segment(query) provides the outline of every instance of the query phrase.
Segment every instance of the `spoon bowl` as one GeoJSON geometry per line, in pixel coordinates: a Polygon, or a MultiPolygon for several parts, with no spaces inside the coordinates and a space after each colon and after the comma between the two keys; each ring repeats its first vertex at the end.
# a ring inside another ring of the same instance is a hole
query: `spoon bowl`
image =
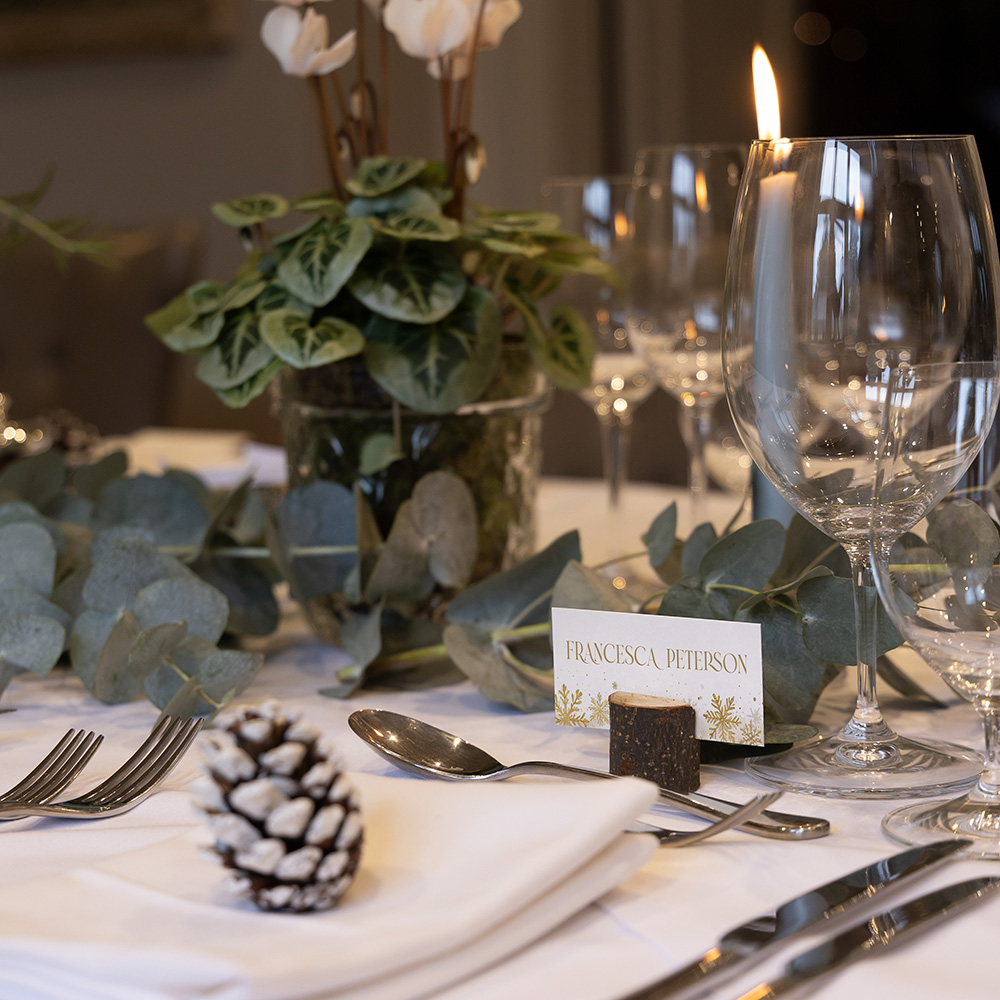
{"type": "MultiPolygon", "coordinates": [[[[502,780],[516,775],[541,774],[587,779],[598,779],[615,777],[606,772],[547,761],[527,761],[506,765],[478,746],[428,723],[388,710],[364,709],[353,712],[348,721],[352,730],[383,757],[402,769],[415,774],[453,780],[502,780]]],[[[830,829],[829,822],[823,819],[766,811],[759,814],[764,819],[746,820],[739,826],[744,832],[774,839],[806,840],[826,836],[830,829]]],[[[660,801],[680,807],[691,814],[716,820],[728,817],[742,805],[696,793],[687,795],[661,787],[659,794],[660,801]]]]}

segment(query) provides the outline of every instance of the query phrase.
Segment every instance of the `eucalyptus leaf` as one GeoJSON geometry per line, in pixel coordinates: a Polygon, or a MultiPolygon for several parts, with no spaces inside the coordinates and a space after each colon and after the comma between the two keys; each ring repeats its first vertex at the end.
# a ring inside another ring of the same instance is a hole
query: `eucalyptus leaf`
{"type": "Polygon", "coordinates": [[[928,514],[926,538],[927,543],[943,555],[951,568],[956,571],[962,569],[967,573],[974,570],[981,570],[983,578],[987,577],[1000,551],[1000,533],[990,515],[975,503],[964,499],[956,499],[947,504],[937,507],[928,514]]]}
{"type": "Polygon", "coordinates": [[[67,482],[68,474],[64,458],[59,450],[53,448],[35,455],[27,456],[5,465],[0,471],[0,492],[7,491],[30,503],[40,510],[61,491],[67,482]]]}
{"type": "Polygon", "coordinates": [[[879,683],[885,683],[903,696],[936,708],[946,708],[947,704],[925,689],[903,670],[888,655],[881,655],[877,661],[877,674],[879,683]]]}
{"type": "Polygon", "coordinates": [[[124,476],[128,467],[128,455],[123,451],[119,450],[110,453],[94,462],[76,468],[72,476],[72,484],[75,491],[82,496],[90,500],[96,500],[103,488],[111,482],[124,476]]]}
{"type": "Polygon", "coordinates": [[[0,586],[0,620],[23,615],[41,616],[53,619],[65,629],[71,625],[71,616],[62,608],[37,591],[21,585],[8,585],[0,586]]]}
{"type": "Polygon", "coordinates": [[[462,588],[468,583],[478,554],[478,530],[475,503],[471,490],[460,477],[445,471],[434,471],[420,478],[414,488],[410,509],[413,521],[425,542],[430,574],[437,583],[450,588],[462,588]]]}
{"type": "Polygon", "coordinates": [[[764,587],[778,567],[784,544],[784,529],[780,522],[768,518],[751,523],[720,539],[708,549],[701,561],[699,572],[710,586],[734,586],[758,590],[764,587]]]}
{"type": "Polygon", "coordinates": [[[637,610],[636,603],[620,590],[616,589],[607,578],[595,570],[587,568],[577,561],[569,561],[559,576],[553,588],[552,606],[600,611],[625,612],[633,612],[637,610]]]}
{"type": "Polygon", "coordinates": [[[773,584],[778,585],[800,577],[813,566],[820,563],[827,566],[838,576],[850,576],[850,567],[846,553],[840,544],[826,535],[796,512],[786,530],[781,562],[772,579],[773,584]]]}
{"type": "Polygon", "coordinates": [[[683,545],[681,556],[681,572],[685,575],[695,575],[699,573],[702,560],[707,552],[719,539],[713,524],[706,522],[694,528],[683,545]]]}
{"type": "Polygon", "coordinates": [[[348,284],[349,291],[364,305],[376,314],[407,323],[430,324],[442,319],[456,307],[466,293],[468,282],[456,257],[446,246],[439,244],[419,245],[407,250],[409,244],[380,241],[375,243],[356,269],[348,284]]]}
{"type": "Polygon", "coordinates": [[[39,524],[30,522],[8,523],[0,528],[0,588],[23,587],[46,596],[50,595],[54,585],[57,554],[52,538],[47,530],[39,524]]]}
{"type": "Polygon", "coordinates": [[[654,567],[659,566],[672,555],[676,538],[677,514],[676,503],[672,503],[657,515],[647,532],[641,537],[649,552],[649,562],[654,567]]]}
{"type": "Polygon", "coordinates": [[[388,537],[378,556],[365,589],[365,597],[370,602],[381,600],[398,601],[416,601],[428,596],[433,589],[434,582],[430,573],[426,539],[413,517],[413,499],[403,502],[399,507],[388,537]]]}
{"type": "Polygon", "coordinates": [[[357,561],[357,542],[353,496],[349,490],[338,484],[320,481],[290,490],[278,508],[274,522],[275,536],[272,554],[283,571],[298,600],[303,601],[340,589],[357,561]],[[294,550],[302,548],[332,548],[339,551],[297,554],[294,550]]]}
{"type": "Polygon", "coordinates": [[[194,556],[200,549],[211,520],[210,515],[195,496],[179,482],[166,478],[141,474],[135,477],[117,480],[105,487],[95,507],[94,526],[97,531],[109,527],[127,526],[143,529],[159,545],[194,556]]]}
{"type": "Polygon", "coordinates": [[[703,580],[697,577],[683,577],[672,585],[661,601],[657,614],[673,617],[696,618],[719,620],[734,620],[732,603],[728,596],[715,589],[708,588],[703,580]]]}
{"type": "Polygon", "coordinates": [[[76,616],[69,637],[69,651],[72,668],[89,690],[92,686],[101,653],[116,624],[122,616],[123,611],[107,611],[86,609],[76,616]]]}
{"type": "Polygon", "coordinates": [[[169,578],[158,580],[144,587],[135,597],[130,608],[140,627],[147,629],[164,622],[184,622],[190,635],[198,636],[214,643],[222,636],[229,614],[228,601],[222,593],[193,575],[189,577],[169,578]]]}
{"type": "Polygon", "coordinates": [[[445,628],[443,638],[448,654],[459,668],[476,684],[483,695],[490,700],[513,705],[525,712],[551,711],[553,703],[552,694],[531,680],[504,658],[501,644],[493,639],[489,631],[471,624],[452,624],[445,628]]]}
{"type": "Polygon", "coordinates": [[[359,465],[359,473],[363,476],[370,476],[386,469],[394,462],[404,457],[394,434],[388,433],[377,433],[368,436],[363,442],[360,450],[359,465]]]}
{"type": "Polygon", "coordinates": [[[824,686],[830,677],[827,666],[813,655],[803,643],[802,630],[794,611],[771,603],[763,603],[752,609],[747,619],[761,625],[762,645],[764,652],[764,689],[765,705],[782,721],[788,723],[807,723],[824,686]]]}
{"type": "MultiPolygon", "coordinates": [[[[857,663],[854,593],[852,581],[840,577],[826,576],[805,581],[798,589],[797,596],[802,613],[802,632],[805,645],[819,659],[832,663],[850,665],[857,663]]],[[[903,639],[883,609],[872,587],[871,594],[876,603],[876,657],[902,644],[903,639]]]]}
{"type": "Polygon", "coordinates": [[[101,649],[90,685],[91,693],[106,704],[118,704],[134,700],[143,692],[143,680],[161,663],[165,651],[177,645],[187,631],[182,623],[169,622],[145,631],[132,613],[127,610],[115,624],[101,649]]]}
{"type": "Polygon", "coordinates": [[[300,369],[330,364],[358,354],[365,349],[365,337],[355,325],[336,317],[322,317],[314,324],[310,317],[294,309],[282,309],[265,314],[260,321],[260,333],[268,347],[282,360],[300,369]]]}
{"type": "Polygon", "coordinates": [[[206,583],[225,596],[229,607],[228,619],[225,624],[225,631],[235,635],[265,636],[274,632],[280,622],[280,612],[271,580],[267,573],[254,561],[227,557],[223,548],[216,553],[204,553],[190,567],[206,583]]]}
{"type": "Polygon", "coordinates": [[[379,656],[382,647],[381,630],[382,606],[377,606],[366,614],[358,614],[342,622],[341,646],[354,663],[360,670],[357,677],[359,686],[363,678],[364,669],[379,656]]]}
{"type": "Polygon", "coordinates": [[[447,610],[448,621],[479,626],[488,630],[548,621],[552,589],[569,560],[581,561],[580,541],[578,532],[574,530],[559,537],[543,550],[507,571],[490,576],[466,589],[451,600],[447,610]]]}
{"type": "Polygon", "coordinates": [[[346,219],[334,224],[326,223],[313,227],[300,237],[278,268],[279,278],[292,295],[313,306],[323,306],[330,302],[345,285],[372,244],[372,227],[363,219],[346,219]]]}
{"type": "Polygon", "coordinates": [[[65,633],[62,624],[50,617],[31,614],[20,614],[0,619],[0,664],[22,670],[26,670],[43,677],[49,672],[58,660],[64,647],[65,633]]]}

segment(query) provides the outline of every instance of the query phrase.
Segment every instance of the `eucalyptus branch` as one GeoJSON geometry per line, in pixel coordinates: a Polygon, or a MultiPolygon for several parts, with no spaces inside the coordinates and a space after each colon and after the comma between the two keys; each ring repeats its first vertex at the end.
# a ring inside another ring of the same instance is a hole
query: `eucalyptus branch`
{"type": "Polygon", "coordinates": [[[8,218],[12,227],[21,228],[42,240],[59,253],[86,257],[105,266],[117,266],[121,263],[113,255],[111,244],[105,241],[78,240],[66,236],[53,227],[27,212],[21,207],[6,199],[0,198],[0,214],[8,218]]]}

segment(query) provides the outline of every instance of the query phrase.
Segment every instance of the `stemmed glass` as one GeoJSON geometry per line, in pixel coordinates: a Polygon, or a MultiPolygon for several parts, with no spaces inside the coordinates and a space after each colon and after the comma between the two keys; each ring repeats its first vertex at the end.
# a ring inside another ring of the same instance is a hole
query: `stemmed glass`
{"type": "MultiPolygon", "coordinates": [[[[754,462],[793,508],[845,547],[852,566],[857,639],[857,703],[853,716],[839,732],[746,764],[749,771],[764,783],[842,797],[924,795],[970,781],[980,768],[975,754],[963,748],[905,739],[892,731],[879,711],[875,682],[877,600],[870,567],[869,542],[880,421],[892,368],[929,362],[995,361],[998,355],[998,269],[996,243],[981,166],[972,136],[755,141],[742,183],[730,254],[723,353],[728,398],[737,427],[754,462]]],[[[915,406],[934,405],[932,392],[923,384],[913,395],[915,406]]],[[[906,517],[880,524],[887,535],[907,530],[906,517]]]]}
{"type": "Polygon", "coordinates": [[[626,267],[628,331],[638,353],[646,358],[661,385],[678,400],[683,439],[688,449],[690,499],[695,520],[700,519],[701,501],[708,486],[704,450],[710,431],[712,411],[724,394],[721,354],[723,292],[727,255],[741,173],[747,157],[745,145],[649,146],[638,152],[635,168],[634,230],[626,267]]]}
{"type": "Polygon", "coordinates": [[[908,844],[922,844],[951,834],[972,839],[967,854],[1000,859],[1000,574],[995,482],[996,469],[989,463],[977,463],[953,491],[947,492],[967,466],[994,418],[997,404],[997,366],[961,364],[916,366],[898,373],[891,382],[879,452],[872,534],[872,559],[877,589],[890,616],[908,642],[959,695],[976,705],[986,732],[987,763],[974,789],[958,799],[904,806],[885,817],[882,827],[894,838],[908,844]],[[883,524],[897,522],[901,505],[908,508],[905,518],[926,514],[926,520],[889,546],[883,524]],[[921,399],[932,400],[931,405],[919,406],[921,399]]]}
{"type": "MultiPolygon", "coordinates": [[[[598,282],[571,275],[563,280],[558,294],[561,300],[571,302],[593,325],[596,349],[592,384],[578,394],[597,414],[601,428],[602,464],[612,506],[617,505],[627,474],[631,424],[635,409],[656,387],[645,360],[633,352],[625,328],[622,289],[611,283],[598,282]]],[[[550,179],[543,184],[542,193],[545,207],[559,216],[563,230],[579,235],[597,248],[602,261],[618,269],[623,252],[631,237],[631,202],[633,190],[630,176],[587,176],[550,179]]]]}

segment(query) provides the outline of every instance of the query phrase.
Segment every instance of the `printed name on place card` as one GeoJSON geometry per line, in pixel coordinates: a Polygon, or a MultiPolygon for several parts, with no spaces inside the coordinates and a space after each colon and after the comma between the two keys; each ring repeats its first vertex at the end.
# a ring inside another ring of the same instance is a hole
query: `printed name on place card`
{"type": "Polygon", "coordinates": [[[683,701],[693,706],[696,714],[696,734],[699,739],[763,746],[763,687],[760,625],[755,624],[631,613],[555,608],[551,609],[556,722],[564,725],[609,728],[608,696],[616,690],[655,695],[683,701]]]}

